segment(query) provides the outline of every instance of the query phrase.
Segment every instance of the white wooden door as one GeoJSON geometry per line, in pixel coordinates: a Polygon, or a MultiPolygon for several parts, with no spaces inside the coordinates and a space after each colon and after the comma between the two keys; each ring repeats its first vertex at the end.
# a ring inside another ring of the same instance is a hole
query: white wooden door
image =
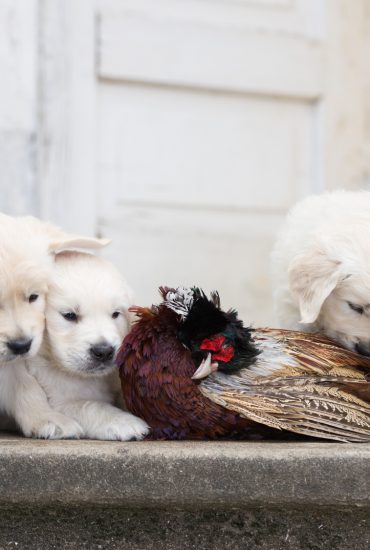
{"type": "Polygon", "coordinates": [[[41,152],[40,171],[43,179],[44,215],[79,230],[93,230],[114,240],[106,255],[117,263],[136,290],[138,303],[149,304],[157,300],[156,289],[159,285],[202,285],[206,290],[219,289],[224,305],[238,307],[245,320],[259,324],[272,322],[269,282],[269,253],[283,216],[290,205],[305,194],[333,187],[358,185],[363,167],[358,150],[362,137],[359,120],[364,92],[360,61],[364,58],[362,24],[364,3],[347,0],[145,0],[110,0],[67,2],[44,0],[41,13],[45,22],[44,41],[44,147],[41,152]]]}

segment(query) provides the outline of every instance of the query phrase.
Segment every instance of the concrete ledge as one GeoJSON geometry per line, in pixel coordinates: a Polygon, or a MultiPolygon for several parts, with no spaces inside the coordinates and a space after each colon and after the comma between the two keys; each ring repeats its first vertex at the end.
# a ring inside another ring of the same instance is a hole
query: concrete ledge
{"type": "Polygon", "coordinates": [[[272,442],[149,442],[131,443],[84,441],[50,442],[3,436],[0,441],[0,550],[15,548],[19,550],[100,550],[104,549],[141,550],[196,550],[200,549],[235,550],[325,550],[333,548],[337,550],[368,550],[370,546],[370,445],[350,445],[330,443],[272,442]]]}
{"type": "Polygon", "coordinates": [[[370,507],[370,444],[349,444],[298,442],[152,442],[42,441],[3,436],[0,440],[0,505],[5,505],[54,507],[59,505],[121,507],[130,509],[201,510],[249,509],[268,506],[283,508],[311,507],[337,508],[370,507]]]}
{"type": "Polygon", "coordinates": [[[118,508],[93,508],[89,507],[80,508],[46,509],[42,508],[10,509],[0,509],[0,550],[35,550],[65,549],[72,550],[110,550],[114,549],[131,550],[350,550],[370,550],[370,523],[368,509],[361,508],[353,512],[349,510],[338,512],[332,510],[308,509],[298,511],[274,509],[208,511],[130,510],[118,508]]]}

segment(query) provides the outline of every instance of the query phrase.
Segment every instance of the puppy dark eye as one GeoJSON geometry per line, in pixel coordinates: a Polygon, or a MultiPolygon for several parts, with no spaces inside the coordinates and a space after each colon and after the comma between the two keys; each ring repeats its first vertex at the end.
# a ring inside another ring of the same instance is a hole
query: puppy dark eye
{"type": "Polygon", "coordinates": [[[364,312],[364,308],[361,306],[354,304],[350,302],[347,302],[349,307],[354,311],[357,313],[362,315],[364,312]]]}
{"type": "Polygon", "coordinates": [[[64,312],[66,313],[61,313],[62,317],[68,321],[72,322],[76,322],[78,321],[78,317],[77,317],[76,313],[72,312],[64,312]]]}
{"type": "Polygon", "coordinates": [[[112,318],[115,319],[119,317],[120,313],[119,311],[115,311],[112,315],[112,318]]]}
{"type": "Polygon", "coordinates": [[[31,294],[28,299],[29,303],[31,303],[35,302],[38,298],[39,296],[36,294],[31,294]]]}

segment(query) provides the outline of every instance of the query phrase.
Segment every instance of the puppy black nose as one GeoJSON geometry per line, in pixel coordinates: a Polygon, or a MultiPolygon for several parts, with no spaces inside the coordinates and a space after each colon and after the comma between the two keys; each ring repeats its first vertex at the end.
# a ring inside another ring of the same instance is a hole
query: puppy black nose
{"type": "Polygon", "coordinates": [[[114,347],[108,344],[99,344],[92,346],[90,349],[90,354],[93,358],[102,362],[107,362],[112,360],[114,355],[115,349],[114,347]]]}
{"type": "Polygon", "coordinates": [[[30,350],[32,343],[32,339],[19,339],[15,340],[12,340],[7,342],[7,347],[16,355],[22,355],[26,353],[30,350]]]}
{"type": "Polygon", "coordinates": [[[355,348],[356,352],[362,355],[366,356],[370,356],[370,347],[367,345],[360,342],[355,345],[355,348]]]}

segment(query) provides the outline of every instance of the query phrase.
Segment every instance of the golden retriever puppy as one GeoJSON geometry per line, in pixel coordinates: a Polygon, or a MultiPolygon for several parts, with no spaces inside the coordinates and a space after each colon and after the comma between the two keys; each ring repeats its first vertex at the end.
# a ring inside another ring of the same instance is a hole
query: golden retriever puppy
{"type": "Polygon", "coordinates": [[[307,198],[296,205],[290,212],[274,250],[272,260],[275,307],[279,322],[283,327],[313,332],[320,331],[347,347],[365,355],[370,355],[370,191],[351,192],[337,191],[307,198]]]}
{"type": "Polygon", "coordinates": [[[28,362],[30,372],[37,380],[45,392],[52,409],[75,420],[81,428],[76,430],[75,437],[106,440],[123,440],[142,439],[148,432],[149,428],[145,422],[118,407],[121,403],[119,378],[115,360],[120,344],[130,328],[129,307],[132,303],[132,292],[114,266],[109,262],[92,255],[74,252],[60,254],[56,259],[53,282],[50,286],[47,299],[45,344],[40,354],[28,362]]]}
{"type": "Polygon", "coordinates": [[[107,242],[99,240],[67,235],[57,228],[30,217],[14,218],[0,214],[0,411],[6,414],[16,422],[24,435],[39,437],[52,437],[58,434],[67,436],[76,431],[76,424],[61,414],[51,411],[44,393],[36,381],[27,371],[25,361],[38,353],[44,333],[46,296],[52,275],[56,255],[61,251],[72,247],[99,248],[107,242]]]}

